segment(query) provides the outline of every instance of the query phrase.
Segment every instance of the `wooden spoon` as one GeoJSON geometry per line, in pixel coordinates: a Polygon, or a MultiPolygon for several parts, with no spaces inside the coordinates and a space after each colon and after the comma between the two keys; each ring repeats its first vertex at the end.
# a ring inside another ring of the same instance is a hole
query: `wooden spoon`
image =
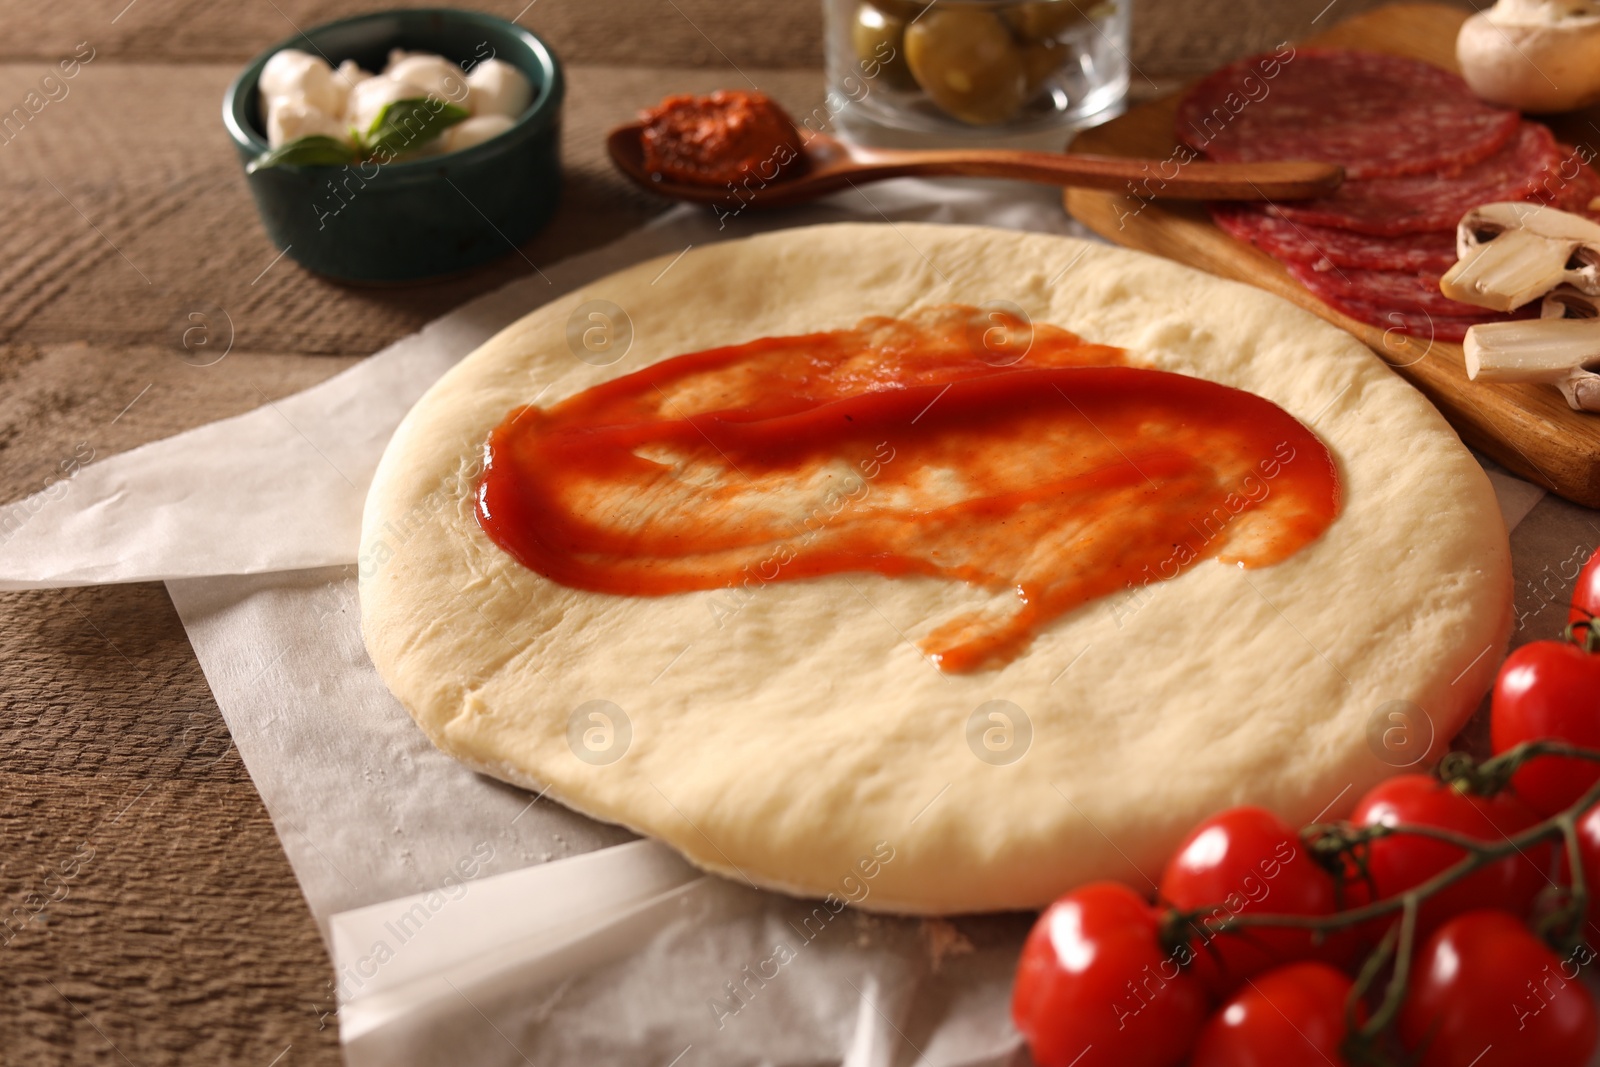
{"type": "Polygon", "coordinates": [[[665,197],[701,203],[737,202],[743,206],[776,207],[799,203],[867,182],[906,176],[959,176],[1013,179],[1056,185],[1126,191],[1145,199],[1271,200],[1313,198],[1328,195],[1343,182],[1343,169],[1335,164],[1296,161],[1240,164],[1191,162],[1016,150],[891,150],[850,145],[823,134],[810,134],[804,150],[807,165],[763,184],[758,176],[748,179],[736,192],[728,187],[658,180],[645,167],[641,138],[643,123],[614,128],[606,142],[615,167],[637,184],[665,197]]]}

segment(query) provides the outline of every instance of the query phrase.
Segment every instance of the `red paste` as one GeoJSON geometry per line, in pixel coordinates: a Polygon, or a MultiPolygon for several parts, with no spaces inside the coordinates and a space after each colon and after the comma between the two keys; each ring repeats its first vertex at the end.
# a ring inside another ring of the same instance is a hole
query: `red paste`
{"type": "Polygon", "coordinates": [[[707,96],[675,95],[643,114],[641,138],[646,169],[658,179],[719,186],[753,176],[768,182],[803,165],[803,148],[798,130],[787,114],[773,101],[761,93],[721,90],[707,96]]]}
{"type": "Polygon", "coordinates": [[[1172,577],[1205,557],[1254,568],[1281,561],[1318,537],[1339,511],[1339,484],[1329,451],[1309,429],[1261,397],[1197,378],[1127,365],[1123,351],[1086,342],[1065,330],[949,306],[902,320],[871,317],[853,329],[756,341],[671,358],[544,408],[517,408],[492,434],[478,497],[479,522],[490,537],[525,566],[565,586],[615,595],[656,596],[853,572],[946,578],[997,592],[985,607],[951,618],[899,621],[943,670],[965,672],[1002,664],[1025,650],[1040,627],[1096,598],[1172,577]]]}

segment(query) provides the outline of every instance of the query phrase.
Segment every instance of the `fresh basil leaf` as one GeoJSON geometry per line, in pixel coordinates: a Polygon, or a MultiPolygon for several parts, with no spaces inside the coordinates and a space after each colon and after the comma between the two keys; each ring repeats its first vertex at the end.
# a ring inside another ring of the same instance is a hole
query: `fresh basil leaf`
{"type": "Polygon", "coordinates": [[[357,150],[348,143],[326,135],[309,135],[288,142],[259,155],[247,167],[247,173],[254,173],[262,168],[281,166],[303,166],[340,165],[355,162],[359,157],[357,150]]]}
{"type": "Polygon", "coordinates": [[[363,140],[369,155],[382,149],[397,154],[420,147],[436,138],[447,129],[469,117],[469,111],[451,103],[424,98],[391,101],[377,115],[363,140]]]}

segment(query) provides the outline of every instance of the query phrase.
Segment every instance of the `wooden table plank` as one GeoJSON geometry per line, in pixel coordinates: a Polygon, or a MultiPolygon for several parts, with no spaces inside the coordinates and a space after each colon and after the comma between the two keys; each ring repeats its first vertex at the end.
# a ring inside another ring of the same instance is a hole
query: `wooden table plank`
{"type": "Polygon", "coordinates": [[[5,787],[0,797],[0,899],[6,903],[0,918],[0,1061],[18,1064],[268,1063],[292,1043],[294,1064],[338,1062],[335,1026],[323,1025],[330,975],[323,948],[264,811],[229,739],[163,587],[148,585],[0,595],[0,652],[7,688],[0,744],[5,753],[5,787]]]}
{"type": "MultiPolygon", "coordinates": [[[[764,68],[818,68],[822,61],[822,21],[819,0],[503,0],[478,0],[469,6],[517,21],[543,35],[564,61],[572,64],[649,67],[764,68]]],[[[101,56],[178,64],[245,61],[260,49],[305,27],[345,15],[399,7],[440,6],[427,0],[279,0],[221,4],[197,0],[76,0],[43,6],[28,0],[0,0],[0,60],[54,59],[87,40],[101,56]]],[[[1385,2],[1377,0],[1135,0],[1131,61],[1153,80],[1192,76],[1240,55],[1265,50],[1290,37],[1299,37],[1385,2]]],[[[1466,0],[1455,0],[1461,7],[1485,6],[1466,0]]]]}

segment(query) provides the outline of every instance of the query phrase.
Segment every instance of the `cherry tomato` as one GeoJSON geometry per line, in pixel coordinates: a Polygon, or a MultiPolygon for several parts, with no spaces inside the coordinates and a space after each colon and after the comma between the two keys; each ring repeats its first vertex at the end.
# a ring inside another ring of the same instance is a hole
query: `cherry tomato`
{"type": "Polygon", "coordinates": [[[1576,623],[1600,617],[1600,548],[1597,548],[1579,573],[1572,596],[1572,604],[1569,614],[1569,622],[1576,623]]]}
{"type": "Polygon", "coordinates": [[[1262,973],[1231,999],[1203,1026],[1188,1067],[1280,1067],[1287,1064],[1327,1064],[1348,1067],[1339,1049],[1347,1033],[1345,1003],[1353,985],[1351,978],[1329,964],[1304,960],[1262,973]]]}
{"type": "Polygon", "coordinates": [[[1336,908],[1333,876],[1316,864],[1294,830],[1274,813],[1254,806],[1229,809],[1200,823],[1167,863],[1158,889],[1161,900],[1186,910],[1215,904],[1215,908],[1198,922],[1197,936],[1193,942],[1196,974],[1219,1000],[1249,977],[1278,964],[1313,957],[1318,949],[1309,930],[1254,927],[1219,934],[1215,928],[1230,915],[1267,914],[1327,915],[1336,908]]]}
{"type": "Polygon", "coordinates": [[[1597,1017],[1591,997],[1577,976],[1580,966],[1594,959],[1593,950],[1581,945],[1572,958],[1562,959],[1529,932],[1513,915],[1496,911],[1472,911],[1448,921],[1421,948],[1413,960],[1409,989],[1398,1020],[1398,1032],[1408,1049],[1423,1050],[1422,1067],[1498,1067],[1502,1066],[1579,1067],[1587,1063],[1597,1041],[1597,1017]]]}
{"type": "Polygon", "coordinates": [[[1028,1043],[1038,1067],[1121,1065],[1128,1067],[1172,1067],[1184,1059],[1206,1015],[1206,998],[1201,984],[1180,967],[1189,959],[1186,945],[1169,955],[1161,949],[1158,912],[1125,885],[1094,882],[1059,899],[1041,915],[1026,940],[1017,969],[1011,1016],[1028,1043]]]}
{"type": "MultiPolygon", "coordinates": [[[[1579,817],[1576,825],[1580,857],[1587,890],[1589,894],[1588,911],[1588,928],[1583,931],[1584,939],[1592,943],[1600,943],[1600,804],[1579,817]]],[[[1562,877],[1567,877],[1568,866],[1563,849],[1562,856],[1562,877]]]]}
{"type": "MultiPolygon", "coordinates": [[[[1553,738],[1588,748],[1600,748],[1600,654],[1591,654],[1575,644],[1563,641],[1537,641],[1519,648],[1506,659],[1495,684],[1491,707],[1491,741],[1496,755],[1520,743],[1543,738],[1553,738]]],[[[1552,815],[1571,805],[1600,778],[1600,763],[1546,756],[1528,762],[1513,778],[1514,788],[1530,807],[1543,815],[1552,815]]]]}
{"type": "MultiPolygon", "coordinates": [[[[1410,824],[1437,828],[1495,843],[1538,822],[1537,816],[1510,791],[1488,798],[1465,794],[1424,774],[1407,774],[1382,782],[1363,797],[1350,817],[1357,826],[1410,824]]],[[[1418,916],[1418,938],[1423,937],[1452,916],[1474,908],[1498,908],[1520,916],[1527,913],[1540,890],[1549,883],[1550,846],[1541,845],[1492,864],[1437,894],[1423,905],[1418,916]]],[[[1376,839],[1367,847],[1367,867],[1378,899],[1390,898],[1424,882],[1458,862],[1466,853],[1463,849],[1442,841],[1404,833],[1376,839]]],[[[1378,936],[1394,920],[1386,919],[1368,932],[1378,936]]]]}

